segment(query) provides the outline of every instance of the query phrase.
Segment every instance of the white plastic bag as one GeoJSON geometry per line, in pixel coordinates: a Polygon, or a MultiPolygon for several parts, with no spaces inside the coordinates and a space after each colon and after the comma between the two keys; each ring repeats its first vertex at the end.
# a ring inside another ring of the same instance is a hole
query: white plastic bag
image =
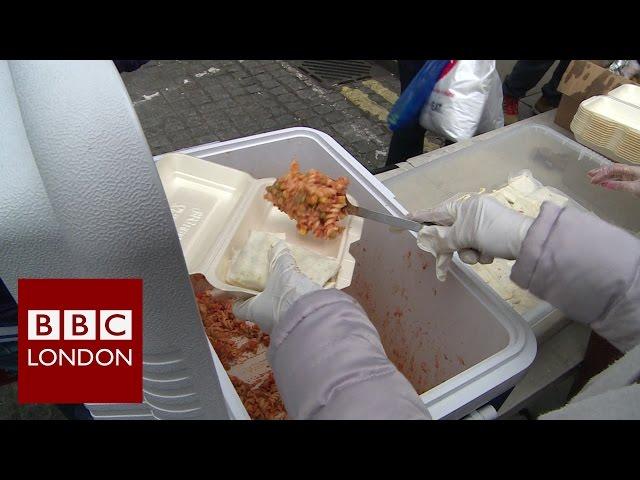
{"type": "Polygon", "coordinates": [[[437,82],[429,99],[423,108],[420,117],[420,124],[425,128],[454,142],[470,138],[479,133],[483,133],[503,126],[504,122],[502,110],[502,92],[501,83],[495,67],[495,60],[457,60],[452,68],[437,82]]]}
{"type": "Polygon", "coordinates": [[[502,87],[502,83],[498,73],[494,68],[489,80],[489,89],[484,108],[475,134],[480,134],[500,128],[504,126],[503,100],[502,87]]]}

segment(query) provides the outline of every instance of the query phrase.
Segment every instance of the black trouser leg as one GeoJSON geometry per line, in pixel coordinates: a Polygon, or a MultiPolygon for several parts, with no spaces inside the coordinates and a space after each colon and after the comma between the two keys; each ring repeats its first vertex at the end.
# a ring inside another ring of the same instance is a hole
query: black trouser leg
{"type": "Polygon", "coordinates": [[[518,60],[511,73],[507,75],[503,83],[503,94],[520,99],[519,98],[526,96],[527,92],[533,88],[542,78],[556,60],[518,60]]]}
{"type": "Polygon", "coordinates": [[[120,73],[127,72],[132,72],[138,69],[143,65],[149,62],[149,60],[113,60],[116,67],[120,73]]]}
{"type": "MultiPolygon", "coordinates": [[[[385,165],[387,166],[402,162],[412,157],[419,155],[423,153],[424,138],[426,130],[416,121],[415,125],[411,125],[393,132],[389,148],[388,158],[385,165]]],[[[427,60],[399,60],[398,63],[399,74],[402,93],[408,86],[412,80],[422,67],[427,60]]]]}
{"type": "Polygon", "coordinates": [[[550,81],[542,87],[542,93],[543,95],[551,105],[557,106],[559,104],[561,97],[561,93],[556,90],[571,60],[561,60],[556,68],[550,81]]]}
{"type": "Polygon", "coordinates": [[[72,420],[94,420],[88,409],[84,405],[80,404],[60,404],[56,406],[63,414],[67,419],[72,420]]]}

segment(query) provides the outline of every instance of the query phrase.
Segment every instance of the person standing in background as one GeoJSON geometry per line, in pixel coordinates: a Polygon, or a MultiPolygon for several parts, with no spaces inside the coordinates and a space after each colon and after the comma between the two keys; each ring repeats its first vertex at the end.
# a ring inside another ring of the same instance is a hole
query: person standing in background
{"type": "MultiPolygon", "coordinates": [[[[417,117],[415,122],[416,123],[393,132],[389,148],[389,152],[385,166],[388,166],[396,164],[423,153],[424,143],[424,138],[426,131],[419,123],[417,117]]],[[[401,88],[401,94],[407,88],[413,79],[425,64],[427,60],[398,60],[398,69],[401,88]]]]}
{"type": "MultiPolygon", "coordinates": [[[[510,74],[505,77],[503,84],[503,106],[505,126],[519,121],[518,103],[520,99],[540,81],[556,60],[518,60],[510,74]]],[[[560,101],[561,95],[557,89],[561,79],[571,60],[560,60],[554,71],[551,79],[542,88],[542,96],[534,106],[534,114],[543,113],[557,107],[560,101]]]]}

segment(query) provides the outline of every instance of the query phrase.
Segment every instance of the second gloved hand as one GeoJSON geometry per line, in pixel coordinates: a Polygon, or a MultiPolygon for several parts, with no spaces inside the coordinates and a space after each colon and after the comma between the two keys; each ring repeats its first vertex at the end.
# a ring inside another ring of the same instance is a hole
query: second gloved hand
{"type": "Polygon", "coordinates": [[[598,185],[611,190],[619,190],[628,192],[640,198],[640,166],[625,165],[619,164],[610,164],[591,170],[587,173],[590,178],[591,183],[598,185]]]}
{"type": "MultiPolygon", "coordinates": [[[[491,263],[495,257],[513,260],[517,258],[523,241],[532,223],[533,219],[502,205],[495,199],[486,195],[474,195],[465,199],[451,199],[432,209],[416,211],[410,217],[417,221],[438,223],[438,226],[424,226],[418,235],[418,246],[436,257],[436,273],[439,280],[444,281],[455,251],[469,249],[474,249],[480,252],[480,263],[491,263]]],[[[465,262],[465,256],[460,256],[465,262]]]]}
{"type": "Polygon", "coordinates": [[[269,274],[264,291],[252,298],[236,303],[233,307],[233,312],[237,317],[257,324],[264,331],[269,334],[291,305],[301,296],[315,290],[320,290],[321,286],[315,283],[303,274],[299,270],[288,246],[284,241],[280,241],[271,247],[269,255],[269,274]]]}

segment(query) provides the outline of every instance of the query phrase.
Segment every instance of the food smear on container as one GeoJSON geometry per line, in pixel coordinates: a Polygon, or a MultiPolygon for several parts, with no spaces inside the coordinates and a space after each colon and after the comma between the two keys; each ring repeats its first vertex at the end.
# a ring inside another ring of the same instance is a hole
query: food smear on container
{"type": "Polygon", "coordinates": [[[270,343],[270,336],[253,323],[236,318],[232,311],[232,300],[216,297],[214,290],[202,274],[191,274],[191,280],[199,311],[207,336],[227,373],[250,417],[255,420],[275,420],[288,418],[285,407],[274,380],[273,372],[266,360],[266,351],[270,343]]]}
{"type": "Polygon", "coordinates": [[[306,172],[300,172],[298,162],[294,160],[291,164],[289,172],[276,180],[273,185],[267,187],[264,198],[271,202],[280,210],[297,222],[297,230],[302,236],[310,232],[316,237],[322,239],[332,239],[338,236],[345,228],[338,223],[347,215],[346,208],[347,204],[346,191],[349,181],[344,176],[334,180],[321,172],[311,169],[306,172]]]}

